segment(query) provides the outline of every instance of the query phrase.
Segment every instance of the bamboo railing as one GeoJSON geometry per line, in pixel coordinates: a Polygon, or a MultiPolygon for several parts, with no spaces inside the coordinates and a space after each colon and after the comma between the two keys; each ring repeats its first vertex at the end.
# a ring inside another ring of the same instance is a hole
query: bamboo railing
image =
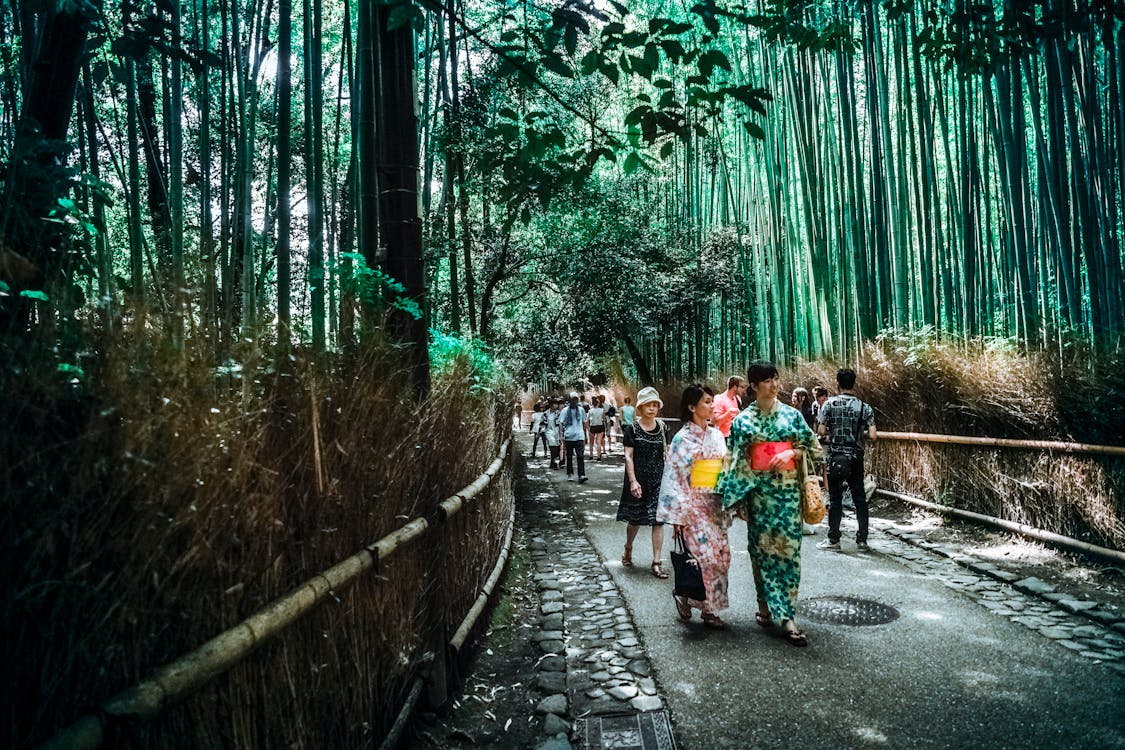
{"type": "MultiPolygon", "coordinates": [[[[510,436],[502,445],[496,458],[476,480],[441,503],[441,516],[435,519],[416,517],[398,529],[332,567],[314,576],[288,594],[276,600],[245,620],[211,639],[195,650],[162,667],[149,679],[108,699],[95,714],[86,715],[56,734],[42,746],[44,750],[94,750],[104,743],[106,724],[114,720],[151,721],[168,706],[182,700],[212,679],[240,662],[266,640],[280,633],[331,594],[342,589],[392,555],[395,551],[456,514],[487,487],[502,468],[512,443],[510,436]]],[[[495,570],[484,588],[490,593],[500,574],[495,570]]],[[[479,597],[470,613],[483,611],[479,597]]],[[[506,560],[508,543],[500,555],[506,560]]],[[[463,623],[457,634],[471,627],[463,623]]],[[[512,540],[510,525],[506,542],[512,540]]]]}
{"type": "Polygon", "coordinates": [[[904,432],[886,432],[880,431],[876,434],[879,440],[892,440],[937,443],[983,447],[1010,448],[1055,451],[1067,453],[1118,456],[1125,457],[1125,446],[1109,446],[1072,442],[1036,440],[1023,440],[981,437],[959,436],[904,432]]]}

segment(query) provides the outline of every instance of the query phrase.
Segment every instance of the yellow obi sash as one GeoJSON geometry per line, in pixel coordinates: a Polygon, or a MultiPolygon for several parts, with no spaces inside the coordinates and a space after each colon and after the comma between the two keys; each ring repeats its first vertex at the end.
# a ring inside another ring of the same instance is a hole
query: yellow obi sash
{"type": "Polygon", "coordinates": [[[691,466],[690,485],[693,488],[714,489],[716,485],[718,476],[722,467],[722,459],[716,458],[712,459],[694,459],[691,466]]]}

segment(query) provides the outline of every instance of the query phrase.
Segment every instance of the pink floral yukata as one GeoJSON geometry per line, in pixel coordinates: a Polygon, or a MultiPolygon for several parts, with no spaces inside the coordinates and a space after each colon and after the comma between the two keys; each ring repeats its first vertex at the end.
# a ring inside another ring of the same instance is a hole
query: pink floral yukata
{"type": "Polygon", "coordinates": [[[659,495],[657,519],[665,523],[684,526],[685,546],[699,562],[707,596],[706,601],[687,600],[691,606],[713,614],[728,608],[728,572],[732,561],[727,532],[730,522],[728,513],[723,510],[721,498],[713,489],[691,487],[690,481],[692,462],[696,459],[722,459],[727,452],[724,438],[717,429],[710,427],[705,430],[693,423],[689,423],[674,436],[669,445],[659,495]]]}

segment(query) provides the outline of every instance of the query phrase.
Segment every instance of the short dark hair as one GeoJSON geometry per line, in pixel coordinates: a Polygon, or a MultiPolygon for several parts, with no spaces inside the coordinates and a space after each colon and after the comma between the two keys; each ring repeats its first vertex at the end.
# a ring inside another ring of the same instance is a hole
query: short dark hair
{"type": "Polygon", "coordinates": [[[828,397],[828,390],[826,387],[817,385],[813,387],[812,391],[814,398],[822,396],[828,397]]]}
{"type": "Polygon", "coordinates": [[[749,365],[747,372],[747,380],[750,385],[754,385],[770,379],[779,375],[778,371],[774,364],[765,360],[759,360],[749,365]]]}
{"type": "Polygon", "coordinates": [[[741,384],[745,379],[738,375],[733,375],[728,378],[727,385],[727,389],[735,388],[741,384]]]}
{"type": "Polygon", "coordinates": [[[854,387],[856,380],[856,374],[854,370],[846,368],[838,369],[836,376],[837,383],[840,388],[846,390],[850,390],[854,387]]]}
{"type": "Polygon", "coordinates": [[[693,420],[693,415],[690,407],[697,405],[704,395],[714,395],[712,389],[706,385],[696,383],[686,387],[681,397],[680,414],[681,423],[685,425],[693,420]]]}

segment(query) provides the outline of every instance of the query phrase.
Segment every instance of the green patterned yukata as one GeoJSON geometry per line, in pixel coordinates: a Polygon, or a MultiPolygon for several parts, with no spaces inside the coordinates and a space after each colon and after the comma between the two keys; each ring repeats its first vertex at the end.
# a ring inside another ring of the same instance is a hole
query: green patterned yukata
{"type": "Polygon", "coordinates": [[[753,444],[768,442],[789,442],[796,448],[804,448],[817,458],[821,452],[818,440],[797,409],[777,402],[770,413],[762,415],[755,401],[733,420],[728,445],[730,463],[720,476],[716,489],[722,495],[724,508],[732,509],[745,500],[748,514],[748,550],[754,563],[754,576],[758,599],[765,602],[774,621],[779,622],[793,618],[800,579],[800,554],[802,538],[800,511],[800,491],[796,470],[779,472],[755,471],[750,468],[749,449],[753,444]]]}

